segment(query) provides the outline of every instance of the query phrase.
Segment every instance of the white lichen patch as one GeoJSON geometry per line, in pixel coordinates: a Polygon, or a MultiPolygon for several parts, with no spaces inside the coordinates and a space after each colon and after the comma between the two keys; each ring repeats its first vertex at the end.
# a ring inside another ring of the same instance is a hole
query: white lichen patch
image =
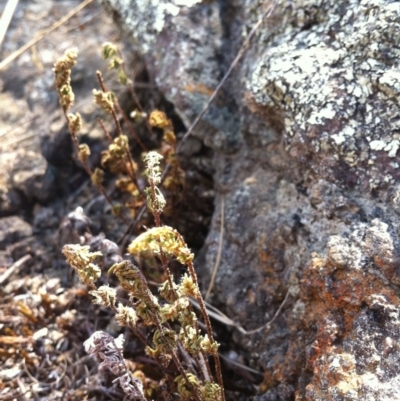
{"type": "Polygon", "coordinates": [[[384,149],[387,153],[388,151],[388,155],[391,159],[392,158],[396,157],[397,153],[398,150],[400,145],[400,141],[397,139],[393,139],[384,149]]]}
{"type": "Polygon", "coordinates": [[[201,3],[201,0],[138,0],[134,1],[128,0],[103,0],[105,3],[118,10],[129,29],[133,35],[138,41],[141,49],[144,53],[149,53],[156,40],[158,35],[162,32],[165,27],[167,17],[175,17],[179,15],[180,11],[184,8],[189,8],[201,3]]]}
{"type": "Polygon", "coordinates": [[[384,149],[387,145],[383,140],[374,140],[370,142],[369,145],[372,150],[379,151],[384,149]]]}
{"type": "Polygon", "coordinates": [[[175,5],[180,6],[191,7],[202,2],[202,0],[176,0],[174,1],[175,5]]]}
{"type": "Polygon", "coordinates": [[[307,123],[311,124],[312,125],[323,124],[325,118],[326,119],[333,119],[336,113],[334,109],[334,107],[332,103],[327,103],[329,104],[317,112],[313,113],[307,121],[307,123]]]}
{"type": "Polygon", "coordinates": [[[284,112],[284,125],[288,147],[295,143],[309,143],[308,137],[312,132],[312,149],[316,152],[330,153],[334,159],[347,161],[361,176],[366,174],[375,187],[388,180],[386,169],[391,169],[391,164],[380,157],[380,163],[386,163],[385,168],[376,163],[369,163],[369,159],[374,160],[375,152],[386,152],[388,158],[396,157],[400,144],[397,135],[400,124],[400,48],[393,43],[400,43],[400,3],[377,0],[349,1],[344,8],[343,1],[293,0],[288,2],[281,0],[279,6],[283,15],[282,29],[272,36],[264,56],[256,62],[246,85],[256,103],[280,109],[284,112]],[[330,138],[328,145],[322,136],[327,130],[330,138]]]}
{"type": "Polygon", "coordinates": [[[330,237],[327,245],[328,259],[336,268],[344,268],[349,269],[360,270],[363,265],[361,262],[362,257],[362,253],[360,247],[344,238],[337,235],[335,235],[330,237]]]}

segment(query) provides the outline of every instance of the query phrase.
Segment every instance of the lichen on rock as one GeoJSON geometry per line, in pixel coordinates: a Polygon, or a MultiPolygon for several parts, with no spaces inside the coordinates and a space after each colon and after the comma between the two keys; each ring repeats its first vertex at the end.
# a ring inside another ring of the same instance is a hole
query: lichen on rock
{"type": "Polygon", "coordinates": [[[399,146],[399,135],[400,118],[398,112],[400,96],[400,78],[399,71],[400,49],[392,44],[400,41],[400,3],[385,0],[341,1],[315,1],[303,1],[279,2],[286,21],[257,62],[247,86],[256,103],[283,111],[287,148],[298,157],[307,156],[317,174],[334,177],[338,183],[351,186],[360,186],[372,189],[392,183],[399,177],[399,166],[395,159],[399,146]],[[348,174],[342,177],[338,173],[338,164],[344,164],[346,168],[354,173],[355,177],[348,174]],[[305,23],[296,15],[312,15],[305,23]]]}
{"type": "MultiPolygon", "coordinates": [[[[254,400],[338,401],[363,399],[397,401],[400,390],[398,367],[400,361],[399,290],[400,285],[399,254],[400,198],[398,152],[400,145],[399,82],[400,2],[388,0],[278,0],[272,18],[261,26],[247,52],[194,134],[214,150],[215,185],[217,194],[213,219],[205,246],[197,263],[206,289],[219,252],[222,210],[224,214],[223,239],[219,266],[211,301],[248,331],[260,327],[272,318],[289,292],[289,299],[270,328],[248,336],[232,331],[232,346],[245,355],[250,366],[263,372],[264,379],[254,400]]],[[[172,2],[179,10],[178,14],[167,12],[162,1],[152,1],[148,8],[125,19],[127,8],[139,10],[139,1],[106,0],[116,9],[137,44],[141,46],[150,73],[188,127],[201,110],[246,36],[270,2],[261,0],[199,2],[189,7],[172,2]],[[159,30],[154,29],[155,14],[165,16],[159,30]]]]}

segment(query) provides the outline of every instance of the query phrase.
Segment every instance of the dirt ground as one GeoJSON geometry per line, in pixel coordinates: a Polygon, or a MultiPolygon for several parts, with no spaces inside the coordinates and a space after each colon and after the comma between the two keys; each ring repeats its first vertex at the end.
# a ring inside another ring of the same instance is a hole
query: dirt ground
{"type": "MultiPolygon", "coordinates": [[[[73,69],[72,84],[77,99],[73,110],[81,113],[84,123],[81,139],[92,148],[90,164],[96,166],[107,143],[97,120],[102,115],[92,102],[92,89],[98,86],[94,71],[102,70],[107,84],[119,97],[120,103],[128,114],[134,107],[134,102],[126,89],[122,88],[101,57],[101,45],[107,41],[116,43],[126,58],[126,65],[135,81],[137,94],[145,111],[160,107],[172,118],[178,136],[185,128],[168,103],[163,99],[143,69],[139,56],[120,36],[118,29],[99,4],[93,2],[57,29],[26,51],[0,71],[0,378],[0,400],[123,400],[123,392],[112,383],[112,377],[99,377],[97,363],[84,352],[83,343],[95,330],[104,329],[116,337],[122,332],[126,338],[124,351],[130,370],[144,372],[148,388],[153,388],[153,400],[158,398],[157,381],[160,375],[133,336],[116,325],[111,312],[93,305],[85,286],[81,284],[64,260],[60,250],[65,243],[85,242],[92,244],[103,241],[104,237],[123,245],[135,232],[123,237],[128,227],[111,214],[110,206],[92,185],[87,175],[75,158],[72,144],[54,86],[52,69],[55,61],[68,48],[79,47],[78,65],[73,69]]],[[[205,238],[213,209],[213,188],[210,152],[200,141],[191,140],[185,151],[190,160],[185,169],[189,190],[185,192],[186,197],[174,204],[174,211],[169,219],[183,234],[195,251],[201,247],[205,238]]],[[[0,50],[0,62],[79,5],[81,1],[20,0],[0,50]]],[[[115,186],[115,178],[106,179],[106,190],[112,200],[120,202],[122,196],[115,186]]],[[[146,129],[141,122],[136,128],[145,145],[151,148],[158,145],[146,136],[146,129]]],[[[133,140],[131,150],[134,156],[140,156],[140,148],[133,140]]],[[[251,392],[252,384],[245,378],[243,389],[251,392]]],[[[137,225],[146,224],[146,216],[137,225]]],[[[106,126],[111,127],[109,120],[105,119],[106,126]]],[[[158,272],[150,272],[153,279],[158,272]]]]}

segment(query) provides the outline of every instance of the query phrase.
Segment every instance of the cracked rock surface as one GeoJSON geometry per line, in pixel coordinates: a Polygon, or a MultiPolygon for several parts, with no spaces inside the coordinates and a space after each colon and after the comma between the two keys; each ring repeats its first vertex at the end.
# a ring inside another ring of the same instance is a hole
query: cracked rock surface
{"type": "MultiPolygon", "coordinates": [[[[247,335],[233,330],[233,340],[249,365],[264,372],[264,380],[255,401],[293,400],[304,401],[398,400],[400,392],[400,242],[398,237],[400,196],[398,153],[400,141],[400,2],[387,0],[279,0],[271,20],[259,30],[251,46],[196,130],[194,135],[213,149],[217,196],[213,220],[206,243],[197,263],[205,288],[211,276],[218,250],[222,199],[225,219],[221,260],[211,302],[247,330],[257,329],[272,318],[289,291],[289,297],[270,329],[247,335]]],[[[120,24],[143,54],[149,73],[187,126],[200,111],[237,52],[244,37],[262,14],[268,2],[255,0],[211,1],[152,1],[151,6],[140,0],[105,0],[106,7],[115,11],[120,24]]]]}

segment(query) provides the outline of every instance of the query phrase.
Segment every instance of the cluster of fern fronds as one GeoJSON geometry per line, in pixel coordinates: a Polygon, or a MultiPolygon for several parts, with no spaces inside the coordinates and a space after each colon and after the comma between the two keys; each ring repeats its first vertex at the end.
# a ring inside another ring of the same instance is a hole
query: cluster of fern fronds
{"type": "MultiPolygon", "coordinates": [[[[217,343],[214,339],[210,322],[199,287],[193,264],[194,256],[178,231],[161,223],[161,215],[167,206],[161,187],[174,191],[181,184],[184,176],[175,154],[176,140],[171,122],[162,111],[155,111],[150,114],[147,125],[164,130],[162,154],[144,149],[145,174],[149,186],[141,189],[138,182],[138,168],[130,153],[128,137],[122,133],[118,115],[122,113],[115,96],[106,87],[98,71],[101,89],[93,92],[96,104],[114,119],[117,134],[114,138],[105,130],[110,145],[102,155],[102,168],[91,169],[88,162],[90,147],[79,142],[78,134],[82,126],[80,113],[68,113],[74,101],[74,94],[70,84],[71,70],[76,63],[77,51],[69,50],[56,63],[54,68],[56,84],[60,100],[79,159],[93,182],[111,205],[113,213],[129,224],[120,207],[114,206],[103,187],[104,167],[113,173],[124,175],[117,181],[121,187],[128,188],[133,198],[132,204],[146,203],[148,209],[154,217],[154,226],[136,237],[127,249],[133,258],[156,257],[164,270],[166,280],[159,285],[158,293],[152,293],[144,274],[130,258],[113,265],[109,270],[109,274],[115,274],[121,287],[128,293],[129,303],[118,300],[116,289],[107,285],[95,286],[102,272],[96,261],[102,256],[100,252],[90,252],[89,246],[82,244],[64,245],[63,253],[82,281],[89,287],[94,303],[114,310],[117,324],[130,328],[145,346],[145,352],[154,359],[164,374],[163,384],[171,395],[176,394],[183,400],[214,401],[225,400],[217,343]],[[187,271],[176,284],[169,267],[170,260],[176,260],[186,267],[187,271]],[[200,329],[196,315],[192,309],[190,298],[195,299],[200,306],[201,313],[206,329],[204,334],[200,329]],[[165,156],[168,174],[162,172],[159,165],[165,156]],[[210,356],[214,359],[216,375],[215,380],[209,363],[210,356]]],[[[103,361],[99,368],[111,370],[127,395],[144,400],[152,394],[147,394],[142,382],[131,374],[125,364],[120,345],[106,333],[96,332],[86,344],[87,351],[98,356],[103,361]]],[[[107,44],[103,49],[104,58],[110,59],[110,67],[118,70],[121,83],[128,84],[128,79],[117,51],[113,45],[107,44]]],[[[138,211],[132,210],[133,215],[138,211]]]]}

